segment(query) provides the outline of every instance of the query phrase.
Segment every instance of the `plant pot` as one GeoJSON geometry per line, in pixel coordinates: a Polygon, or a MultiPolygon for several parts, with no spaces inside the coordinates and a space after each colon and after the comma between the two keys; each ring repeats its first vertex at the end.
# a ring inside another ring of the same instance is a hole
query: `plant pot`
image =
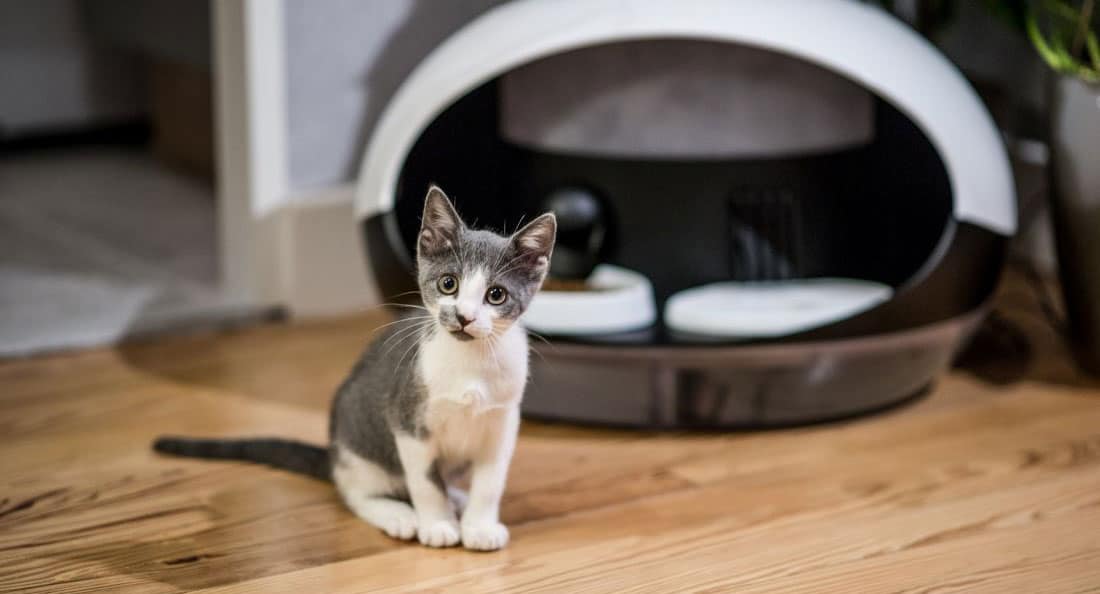
{"type": "Polygon", "coordinates": [[[1068,318],[1068,327],[1075,354],[1080,365],[1091,373],[1100,375],[1100,86],[1089,85],[1074,77],[1058,76],[1052,80],[1050,112],[1051,180],[1051,209],[1056,238],[1060,275],[1068,318]]]}

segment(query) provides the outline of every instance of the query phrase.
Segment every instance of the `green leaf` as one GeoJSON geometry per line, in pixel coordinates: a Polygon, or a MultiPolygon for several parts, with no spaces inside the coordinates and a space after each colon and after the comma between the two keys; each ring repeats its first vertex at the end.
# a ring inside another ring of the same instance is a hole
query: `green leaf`
{"type": "Polygon", "coordinates": [[[1089,71],[1090,75],[1088,81],[1093,83],[1100,82],[1100,45],[1096,33],[1090,32],[1086,39],[1086,44],[1087,52],[1092,63],[1092,67],[1089,71]]]}
{"type": "Polygon", "coordinates": [[[1039,25],[1037,15],[1033,12],[1029,12],[1026,21],[1026,29],[1028,36],[1039,55],[1045,61],[1055,70],[1061,72],[1065,70],[1065,65],[1064,56],[1051,46],[1047,39],[1044,37],[1039,25]]]}
{"type": "Polygon", "coordinates": [[[1061,0],[1044,0],[1042,4],[1043,8],[1051,14],[1073,23],[1077,23],[1081,17],[1080,10],[1061,0]]]}

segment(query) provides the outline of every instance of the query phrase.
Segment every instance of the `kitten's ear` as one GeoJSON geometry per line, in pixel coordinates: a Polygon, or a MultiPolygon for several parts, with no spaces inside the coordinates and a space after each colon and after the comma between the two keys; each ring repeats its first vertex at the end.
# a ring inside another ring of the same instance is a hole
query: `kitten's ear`
{"type": "Polygon", "coordinates": [[[555,242],[556,232],[556,216],[552,213],[546,213],[533,220],[514,234],[512,238],[513,245],[516,250],[529,259],[533,267],[540,272],[546,272],[555,242]]]}
{"type": "Polygon", "coordinates": [[[459,233],[464,228],[464,224],[448,198],[438,186],[431,185],[426,196],[418,242],[418,252],[425,255],[438,253],[452,250],[459,233]]]}

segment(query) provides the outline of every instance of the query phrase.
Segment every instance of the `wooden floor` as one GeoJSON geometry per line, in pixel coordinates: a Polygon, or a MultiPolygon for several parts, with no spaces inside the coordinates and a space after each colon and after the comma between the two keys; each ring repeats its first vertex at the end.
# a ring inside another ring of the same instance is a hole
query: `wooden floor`
{"type": "Polygon", "coordinates": [[[971,371],[956,371],[922,401],[881,415],[840,424],[771,432],[697,435],[637,433],[525,423],[502,512],[514,538],[507,550],[487,554],[429,549],[390,540],[344,511],[329,485],[271,470],[243,465],[159,458],[147,447],[152,437],[165,432],[210,435],[273,434],[323,440],[328,397],[381,317],[376,315],[298,325],[272,325],[213,336],[198,336],[0,364],[0,592],[160,592],[339,593],[389,591],[562,592],[1100,592],[1100,387],[1076,375],[1024,290],[1003,290],[1009,323],[1026,331],[1034,348],[1031,358],[1006,348],[1012,341],[991,341],[971,371]]]}

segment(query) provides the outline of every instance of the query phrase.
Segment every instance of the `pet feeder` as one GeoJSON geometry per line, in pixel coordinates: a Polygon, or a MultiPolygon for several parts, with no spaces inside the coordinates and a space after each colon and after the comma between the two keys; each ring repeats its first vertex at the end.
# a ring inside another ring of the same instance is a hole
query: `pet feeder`
{"type": "Polygon", "coordinates": [[[543,418],[649,427],[767,426],[820,421],[879,409],[917,395],[940,375],[978,324],[1001,271],[1007,241],[1015,231],[1015,198],[1010,169],[998,132],[971,87],[947,60],[909,28],[872,6],[848,0],[679,0],[520,0],[492,9],[445,41],[409,77],[383,113],[364,157],[355,203],[372,275],[386,296],[412,290],[415,240],[425,191],[431,181],[443,185],[465,219],[507,230],[547,208],[564,192],[590,192],[600,230],[598,246],[564,229],[558,234],[563,263],[601,263],[589,282],[612,270],[641,276],[633,295],[650,295],[631,307],[629,297],[556,291],[537,297],[530,313],[549,344],[536,343],[524,413],[543,418]]]}

